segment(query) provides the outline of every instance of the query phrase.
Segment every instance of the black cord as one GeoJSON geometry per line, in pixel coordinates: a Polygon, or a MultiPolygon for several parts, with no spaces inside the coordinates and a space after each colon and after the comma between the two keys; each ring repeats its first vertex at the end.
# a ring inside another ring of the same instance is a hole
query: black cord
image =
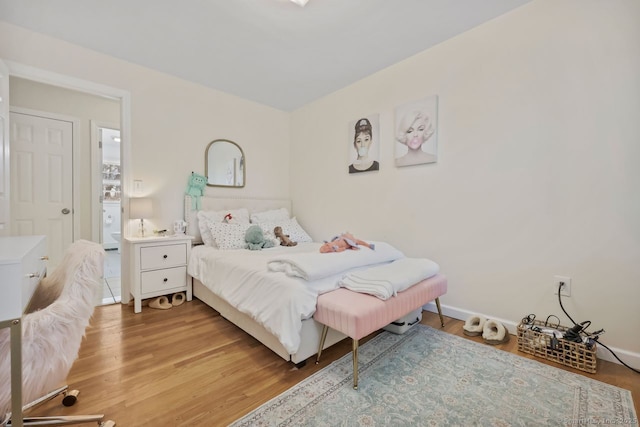
{"type": "MultiPolygon", "coordinates": [[[[581,328],[578,332],[578,337],[580,331],[584,331],[591,323],[590,321],[586,321],[579,324],[575,322],[567,312],[563,306],[561,298],[561,289],[565,282],[560,282],[558,290],[558,298],[559,304],[562,310],[565,314],[571,321],[575,327],[565,333],[565,338],[567,338],[567,332],[571,337],[571,333],[574,328],[581,328]],[[588,322],[588,325],[584,328],[583,325],[588,322]]],[[[608,347],[604,344],[598,340],[598,336],[592,339],[595,341],[606,349],[623,365],[633,371],[640,374],[640,371],[628,365],[623,361],[608,347]]]]}
{"type": "Polygon", "coordinates": [[[549,315],[545,321],[545,326],[552,327],[557,329],[560,324],[560,319],[556,316],[552,314],[553,315],[549,315]],[[554,326],[549,325],[549,319],[552,317],[554,317],[557,321],[556,325],[554,326]]]}
{"type": "Polygon", "coordinates": [[[596,339],[593,340],[606,349],[623,365],[633,371],[640,374],[640,371],[628,365],[617,356],[611,349],[601,342],[596,339]]]}
{"type": "Polygon", "coordinates": [[[567,312],[564,307],[562,303],[561,296],[561,291],[562,287],[564,284],[564,282],[560,282],[560,284],[558,290],[558,298],[559,304],[562,310],[565,314],[571,321],[574,325],[575,326],[579,325],[573,320],[573,319],[567,312]]]}

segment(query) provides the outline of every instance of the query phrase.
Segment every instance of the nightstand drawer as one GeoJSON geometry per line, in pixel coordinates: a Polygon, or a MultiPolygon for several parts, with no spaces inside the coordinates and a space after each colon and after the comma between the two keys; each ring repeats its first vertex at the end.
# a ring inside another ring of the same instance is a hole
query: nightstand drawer
{"type": "Polygon", "coordinates": [[[185,265],[187,262],[187,245],[183,243],[179,244],[144,247],[140,248],[140,266],[142,270],[165,268],[174,266],[185,265]]]}
{"type": "Polygon", "coordinates": [[[186,266],[159,270],[141,272],[141,293],[144,294],[159,291],[186,287],[186,266]]]}

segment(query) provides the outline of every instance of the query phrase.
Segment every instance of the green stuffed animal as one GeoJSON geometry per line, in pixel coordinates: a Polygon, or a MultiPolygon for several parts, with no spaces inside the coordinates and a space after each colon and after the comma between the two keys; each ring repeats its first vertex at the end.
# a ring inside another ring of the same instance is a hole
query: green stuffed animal
{"type": "Polygon", "coordinates": [[[193,172],[191,173],[186,191],[186,195],[190,195],[192,200],[192,210],[201,210],[201,197],[204,193],[206,187],[207,181],[207,177],[193,172]]]}
{"type": "Polygon", "coordinates": [[[256,225],[251,225],[247,230],[245,234],[245,240],[250,250],[260,250],[264,248],[270,248],[275,246],[274,242],[265,238],[263,231],[260,226],[256,225]]]}

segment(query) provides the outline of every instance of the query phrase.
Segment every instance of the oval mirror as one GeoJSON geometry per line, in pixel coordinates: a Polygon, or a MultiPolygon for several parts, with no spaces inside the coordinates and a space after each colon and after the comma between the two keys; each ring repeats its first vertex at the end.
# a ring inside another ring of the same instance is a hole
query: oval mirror
{"type": "Polygon", "coordinates": [[[245,156],[239,145],[232,141],[224,139],[218,139],[209,143],[205,151],[205,171],[208,181],[207,186],[233,187],[244,187],[246,173],[245,156]]]}

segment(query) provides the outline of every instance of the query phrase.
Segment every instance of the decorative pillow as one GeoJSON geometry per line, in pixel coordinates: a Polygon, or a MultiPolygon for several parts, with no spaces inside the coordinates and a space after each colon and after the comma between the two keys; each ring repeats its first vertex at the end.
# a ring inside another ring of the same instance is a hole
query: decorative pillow
{"type": "Polygon", "coordinates": [[[269,233],[273,234],[273,231],[276,226],[281,226],[285,235],[289,235],[289,237],[292,241],[301,243],[310,242],[314,241],[309,235],[300,225],[297,221],[296,217],[288,219],[279,221],[271,222],[265,222],[259,224],[265,233],[269,233]]]}
{"type": "Polygon", "coordinates": [[[257,224],[267,222],[284,221],[289,220],[290,216],[289,212],[285,207],[280,209],[270,210],[251,214],[250,219],[251,223],[257,224]]]}
{"type": "Polygon", "coordinates": [[[245,239],[246,230],[252,225],[248,223],[231,223],[215,222],[209,221],[209,228],[217,247],[222,250],[241,249],[245,249],[247,246],[245,239]]]}
{"type": "Polygon", "coordinates": [[[197,214],[199,230],[204,244],[208,246],[216,247],[216,244],[209,227],[208,222],[215,222],[222,223],[226,214],[232,214],[232,223],[249,223],[249,212],[245,207],[240,209],[223,211],[198,211],[197,214]]]}
{"type": "Polygon", "coordinates": [[[207,215],[209,213],[205,211],[198,211],[197,214],[198,221],[198,225],[203,243],[207,246],[216,247],[215,242],[209,228],[207,215]]]}

